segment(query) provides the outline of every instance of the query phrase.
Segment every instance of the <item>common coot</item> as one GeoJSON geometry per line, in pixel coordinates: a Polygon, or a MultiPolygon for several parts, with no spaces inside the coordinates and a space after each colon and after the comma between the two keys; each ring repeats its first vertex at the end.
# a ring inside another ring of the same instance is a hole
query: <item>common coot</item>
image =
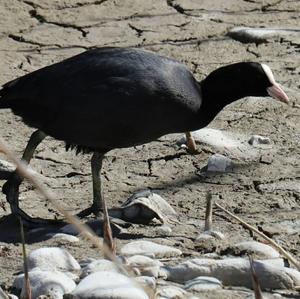
{"type": "MultiPolygon", "coordinates": [[[[38,129],[32,134],[23,155],[23,160],[29,163],[38,144],[48,135],[65,142],[67,148],[74,148],[79,152],[93,152],[91,162],[93,185],[93,205],[81,215],[91,212],[97,213],[106,206],[101,194],[100,173],[104,154],[113,149],[129,147],[146,143],[156,139],[163,135],[171,133],[187,132],[201,128],[210,123],[220,110],[232,102],[247,96],[272,97],[283,102],[288,102],[288,97],[276,82],[268,65],[252,62],[241,62],[219,68],[211,73],[202,81],[198,82],[184,65],[174,60],[140,49],[111,47],[94,49],[30,73],[4,84],[0,92],[0,109],[9,108],[28,125],[38,129]]],[[[30,217],[19,208],[18,197],[21,179],[15,172],[2,188],[11,207],[12,212],[30,221],[30,217]]]]}

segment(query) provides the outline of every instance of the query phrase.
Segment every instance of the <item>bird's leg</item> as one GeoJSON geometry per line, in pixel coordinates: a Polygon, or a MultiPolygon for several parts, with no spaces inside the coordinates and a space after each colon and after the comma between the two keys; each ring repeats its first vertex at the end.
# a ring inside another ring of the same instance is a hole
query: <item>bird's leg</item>
{"type": "Polygon", "coordinates": [[[186,137],[186,143],[188,150],[191,154],[198,154],[199,152],[196,147],[196,145],[195,141],[190,132],[187,132],[185,133],[186,137]]]}
{"type": "MultiPolygon", "coordinates": [[[[12,214],[21,217],[24,221],[29,223],[33,222],[37,219],[34,219],[27,214],[21,209],[19,207],[19,187],[23,180],[18,173],[16,169],[10,176],[10,177],[7,181],[3,186],[2,191],[6,196],[8,202],[9,202],[12,214]]],[[[22,157],[22,161],[26,162],[28,165],[33,155],[36,148],[46,136],[46,134],[39,130],[36,130],[31,136],[25,149],[22,157]]]]}
{"type": "Polygon", "coordinates": [[[103,209],[102,191],[101,188],[101,178],[100,174],[102,166],[102,162],[104,155],[104,154],[97,153],[95,152],[92,157],[91,160],[91,171],[92,175],[93,191],[93,202],[91,206],[86,209],[83,210],[76,215],[80,218],[83,218],[93,213],[95,216],[99,216],[103,209]]]}
{"type": "Polygon", "coordinates": [[[93,201],[92,208],[95,214],[101,210],[102,210],[103,214],[103,241],[104,243],[112,253],[115,253],[115,247],[112,234],[108,212],[105,199],[104,199],[101,188],[101,174],[102,162],[105,154],[101,153],[95,152],[92,157],[91,161],[91,165],[93,185],[93,201]]]}
{"type": "Polygon", "coordinates": [[[103,211],[106,206],[105,201],[102,195],[101,182],[101,173],[102,163],[104,156],[104,154],[99,153],[95,152],[92,157],[91,162],[92,181],[93,185],[93,199],[92,210],[95,215],[99,214],[99,212],[103,211]]]}

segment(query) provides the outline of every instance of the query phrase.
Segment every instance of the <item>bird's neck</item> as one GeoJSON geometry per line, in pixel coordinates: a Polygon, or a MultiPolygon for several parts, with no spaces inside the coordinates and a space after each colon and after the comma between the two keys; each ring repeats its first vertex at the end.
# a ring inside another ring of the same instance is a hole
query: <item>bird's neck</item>
{"type": "Polygon", "coordinates": [[[220,88],[204,80],[200,82],[202,95],[202,99],[203,99],[201,107],[199,111],[201,120],[205,121],[205,125],[209,124],[222,109],[233,102],[238,100],[244,97],[245,95],[231,87],[227,86],[220,88]]]}

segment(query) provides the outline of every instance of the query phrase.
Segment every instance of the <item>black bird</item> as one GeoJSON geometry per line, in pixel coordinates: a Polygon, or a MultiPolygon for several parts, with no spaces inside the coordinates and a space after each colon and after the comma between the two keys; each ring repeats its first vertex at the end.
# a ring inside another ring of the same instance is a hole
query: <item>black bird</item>
{"type": "MultiPolygon", "coordinates": [[[[38,129],[32,134],[23,155],[23,160],[29,163],[38,144],[48,135],[65,142],[67,148],[74,148],[79,152],[93,152],[91,162],[93,185],[93,203],[88,212],[96,213],[105,208],[101,193],[100,173],[104,154],[113,149],[129,147],[146,143],[156,139],[163,135],[171,133],[187,132],[201,128],[210,123],[220,110],[234,101],[247,96],[265,97],[269,95],[283,102],[288,102],[288,97],[275,81],[270,68],[266,65],[253,62],[244,62],[228,65],[215,70],[199,83],[184,65],[174,60],[138,49],[126,48],[100,48],[87,51],[58,63],[43,68],[4,84],[0,92],[0,109],[9,108],[28,125],[38,129]]],[[[29,220],[29,216],[19,208],[18,201],[19,186],[22,180],[15,172],[3,188],[13,213],[29,220]]]]}

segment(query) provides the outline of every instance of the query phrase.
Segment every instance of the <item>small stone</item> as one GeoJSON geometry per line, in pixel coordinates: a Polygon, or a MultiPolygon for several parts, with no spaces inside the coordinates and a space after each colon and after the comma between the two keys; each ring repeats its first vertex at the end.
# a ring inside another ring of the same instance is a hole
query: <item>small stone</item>
{"type": "MultiPolygon", "coordinates": [[[[250,264],[248,258],[227,258],[222,260],[206,259],[192,259],[172,267],[162,267],[162,271],[164,270],[168,280],[173,281],[178,283],[182,283],[195,278],[198,276],[209,276],[217,278],[226,286],[235,286],[252,288],[252,284],[250,272],[250,264]]],[[[293,289],[300,284],[300,272],[290,268],[271,265],[268,259],[266,263],[262,260],[254,260],[253,264],[257,277],[259,277],[260,284],[262,289],[293,289]]]]}
{"type": "Polygon", "coordinates": [[[82,268],[81,278],[83,278],[91,274],[96,272],[103,271],[118,272],[118,269],[116,265],[111,261],[104,259],[101,259],[93,261],[82,268]]]}
{"type": "Polygon", "coordinates": [[[69,234],[61,233],[58,233],[54,234],[48,234],[45,236],[52,238],[53,240],[62,241],[70,242],[71,243],[80,241],[79,240],[79,238],[75,236],[69,234]]]}
{"type": "Polygon", "coordinates": [[[142,267],[159,266],[163,266],[163,263],[158,260],[155,260],[149,257],[142,255],[134,255],[127,258],[126,259],[128,265],[132,267],[142,267]]]}
{"type": "Polygon", "coordinates": [[[273,155],[272,155],[269,153],[261,155],[260,160],[260,162],[266,164],[270,164],[272,163],[274,158],[273,155]]]}
{"type": "Polygon", "coordinates": [[[156,266],[151,266],[153,267],[149,267],[139,268],[140,274],[141,275],[145,276],[158,278],[159,276],[160,267],[156,266]]]}
{"type": "Polygon", "coordinates": [[[29,271],[34,268],[38,268],[43,270],[47,270],[72,271],[76,271],[80,270],[80,265],[68,251],[64,249],[56,247],[44,247],[31,251],[27,259],[29,271]]]}
{"type": "Polygon", "coordinates": [[[144,276],[138,276],[140,277],[136,277],[135,280],[143,287],[149,288],[155,290],[156,286],[156,281],[154,277],[144,276]]]}
{"type": "Polygon", "coordinates": [[[223,287],[221,281],[213,277],[201,276],[200,276],[186,282],[185,285],[185,290],[189,291],[193,291],[200,292],[204,290],[211,290],[220,289],[223,287]]]}
{"type": "Polygon", "coordinates": [[[209,159],[207,165],[207,171],[214,172],[228,172],[233,170],[233,164],[231,159],[220,154],[213,154],[209,159]]]}
{"type": "Polygon", "coordinates": [[[210,230],[211,231],[207,231],[207,233],[214,237],[216,239],[221,240],[225,239],[225,235],[221,232],[220,231],[210,230]]]}
{"type": "Polygon", "coordinates": [[[170,226],[166,225],[161,225],[163,226],[158,227],[156,230],[159,235],[164,236],[169,236],[172,232],[172,230],[170,226]]]}
{"type": "Polygon", "coordinates": [[[299,233],[300,221],[300,219],[295,219],[293,220],[286,220],[279,222],[270,224],[266,224],[262,225],[262,229],[267,232],[271,235],[280,234],[288,234],[290,235],[299,233]]]}
{"type": "Polygon", "coordinates": [[[149,299],[148,295],[145,292],[142,288],[137,287],[135,283],[129,278],[119,273],[104,271],[99,271],[91,274],[84,278],[78,285],[71,293],[64,296],[64,299],[88,299],[92,298],[103,299],[133,299],[131,298],[140,299],[149,299]]]}
{"type": "Polygon", "coordinates": [[[248,142],[249,144],[254,146],[263,145],[269,145],[271,142],[270,138],[261,136],[259,135],[255,135],[251,136],[251,137],[248,142]]]}
{"type": "Polygon", "coordinates": [[[266,42],[270,39],[273,39],[281,37],[285,37],[289,35],[299,35],[299,31],[298,28],[282,28],[276,27],[265,28],[245,27],[241,26],[239,27],[235,27],[231,29],[230,30],[227,34],[232,38],[243,43],[262,43],[266,42]]]}
{"type": "Polygon", "coordinates": [[[182,254],[182,252],[178,249],[169,246],[157,244],[153,242],[147,241],[134,241],[127,244],[121,248],[121,254],[126,256],[137,255],[143,255],[151,257],[160,258],[178,256],[182,254]]]}
{"type": "MultiPolygon", "coordinates": [[[[197,142],[207,144],[212,146],[216,148],[234,148],[240,146],[241,146],[241,144],[238,140],[231,136],[226,132],[220,130],[209,128],[203,128],[198,130],[191,132],[192,136],[195,140],[197,142]]],[[[181,145],[182,144],[186,142],[186,138],[184,135],[184,137],[179,140],[178,140],[177,144],[181,145]]]]}
{"type": "Polygon", "coordinates": [[[126,263],[129,267],[134,268],[136,272],[140,275],[153,277],[157,278],[159,275],[160,271],[160,267],[164,265],[160,262],[160,261],[152,259],[146,256],[139,255],[136,255],[126,258],[126,263]]]}
{"type": "Polygon", "coordinates": [[[281,267],[285,267],[285,262],[283,258],[272,258],[268,259],[264,259],[262,260],[264,264],[271,265],[269,266],[281,267]]]}
{"type": "Polygon", "coordinates": [[[210,234],[205,232],[203,232],[198,235],[194,243],[195,250],[203,252],[211,252],[215,251],[216,247],[219,246],[220,242],[221,241],[210,234]]]}
{"type": "MultiPolygon", "coordinates": [[[[73,280],[63,273],[58,271],[44,271],[39,269],[35,269],[29,272],[30,285],[31,285],[32,298],[36,298],[42,295],[47,295],[53,298],[58,299],[63,298],[64,294],[72,291],[77,286],[73,280]]],[[[24,274],[19,274],[21,275],[17,276],[14,282],[14,287],[18,289],[22,289],[21,294],[21,298],[24,298],[25,294],[24,278],[24,274]]]]}
{"type": "Polygon", "coordinates": [[[261,243],[261,242],[254,241],[250,240],[252,241],[246,241],[238,243],[234,245],[229,248],[229,253],[231,252],[236,255],[247,255],[251,254],[255,259],[266,259],[279,258],[280,254],[272,247],[266,244],[261,243]]]}
{"type": "Polygon", "coordinates": [[[156,293],[157,295],[156,299],[183,299],[188,298],[188,293],[183,289],[176,286],[161,286],[163,287],[159,287],[156,293]]]}

